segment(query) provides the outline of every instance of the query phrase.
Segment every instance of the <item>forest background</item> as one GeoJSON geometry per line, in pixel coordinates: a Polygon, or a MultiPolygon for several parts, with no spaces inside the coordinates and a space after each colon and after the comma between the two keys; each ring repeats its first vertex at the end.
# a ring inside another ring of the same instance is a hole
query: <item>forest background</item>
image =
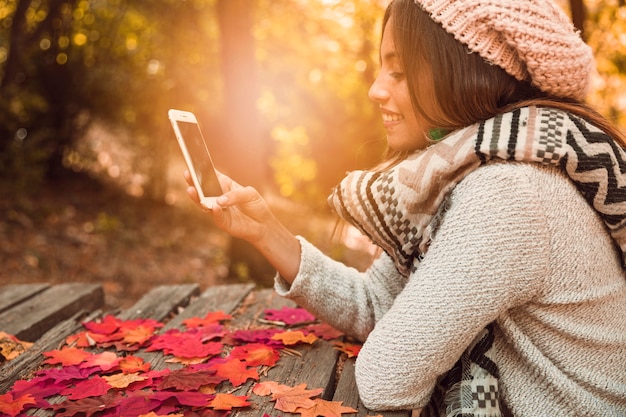
{"type": "MultiPolygon", "coordinates": [[[[368,101],[367,92],[377,73],[381,17],[389,0],[0,0],[0,283],[83,281],[103,283],[109,307],[127,306],[151,285],[190,281],[204,286],[243,280],[269,286],[273,272],[246,243],[227,238],[187,199],[182,174],[185,167],[166,115],[170,107],[196,112],[217,167],[238,181],[259,188],[291,230],[310,239],[334,257],[363,269],[369,261],[371,248],[348,227],[333,235],[335,223],[326,206],[326,195],[348,170],[368,167],[379,161],[386,145],[377,107],[368,101]]],[[[588,101],[620,125],[626,127],[626,5],[624,0],[561,0],[596,55],[598,72],[588,101]]]]}

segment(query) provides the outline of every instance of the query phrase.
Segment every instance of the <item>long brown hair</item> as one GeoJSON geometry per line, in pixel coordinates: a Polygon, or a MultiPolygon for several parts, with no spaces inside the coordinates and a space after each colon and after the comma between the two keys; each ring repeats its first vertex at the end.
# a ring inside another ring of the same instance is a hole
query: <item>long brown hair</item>
{"type": "Polygon", "coordinates": [[[476,53],[472,53],[465,45],[458,41],[412,0],[393,0],[386,10],[383,22],[383,31],[392,16],[394,43],[404,69],[414,109],[422,119],[434,126],[448,130],[455,130],[471,125],[517,108],[532,105],[558,108],[576,115],[595,125],[626,147],[626,136],[611,122],[583,102],[548,95],[532,85],[529,80],[518,80],[504,71],[500,66],[490,64],[476,53]],[[433,92],[438,109],[426,108],[419,103],[418,96],[419,90],[417,84],[418,75],[422,71],[428,71],[433,83],[433,92]]]}

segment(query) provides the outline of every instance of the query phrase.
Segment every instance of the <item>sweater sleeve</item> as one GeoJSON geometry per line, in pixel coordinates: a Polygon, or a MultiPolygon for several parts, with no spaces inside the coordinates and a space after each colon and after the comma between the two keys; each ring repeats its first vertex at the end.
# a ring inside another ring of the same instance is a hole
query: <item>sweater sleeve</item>
{"type": "Polygon", "coordinates": [[[484,327],[506,310],[522,304],[538,295],[548,266],[550,237],[537,193],[523,170],[515,169],[515,164],[497,164],[477,169],[462,181],[451,194],[449,207],[423,261],[388,311],[370,334],[357,359],[356,377],[360,395],[364,404],[370,409],[417,409],[426,405],[433,391],[437,378],[451,368],[464,350],[484,327]]]}
{"type": "Polygon", "coordinates": [[[301,243],[302,252],[299,272],[291,286],[278,275],[275,279],[275,289],[278,294],[290,298],[320,319],[345,333],[363,341],[373,328],[375,324],[388,310],[404,286],[407,279],[398,273],[391,259],[384,253],[376,259],[366,272],[361,272],[340,262],[332,260],[303,238],[298,237],[301,243]]]}

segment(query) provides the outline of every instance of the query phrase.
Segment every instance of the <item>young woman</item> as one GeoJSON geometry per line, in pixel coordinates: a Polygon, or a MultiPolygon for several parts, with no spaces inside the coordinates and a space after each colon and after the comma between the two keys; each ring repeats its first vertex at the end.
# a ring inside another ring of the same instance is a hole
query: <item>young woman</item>
{"type": "MultiPolygon", "coordinates": [[[[275,289],[341,330],[365,341],[355,367],[360,398],[370,409],[417,409],[424,415],[495,416],[626,416],[626,278],[623,253],[626,248],[626,154],[620,132],[583,103],[593,69],[593,57],[564,14],[548,0],[393,0],[386,11],[380,54],[382,68],[370,91],[370,98],[379,104],[391,154],[388,163],[374,170],[351,172],[328,199],[338,213],[372,239],[383,250],[364,274],[328,258],[301,237],[295,237],[274,217],[257,191],[221,177],[225,192],[212,212],[215,223],[233,235],[249,241],[278,269],[275,289]]],[[[194,188],[187,190],[197,200],[194,188]]]]}

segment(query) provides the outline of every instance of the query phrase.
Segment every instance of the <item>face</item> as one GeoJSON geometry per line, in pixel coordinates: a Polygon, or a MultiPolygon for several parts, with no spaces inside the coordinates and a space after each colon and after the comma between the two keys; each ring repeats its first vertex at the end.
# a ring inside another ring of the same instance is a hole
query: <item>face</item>
{"type": "Polygon", "coordinates": [[[381,59],[381,70],[369,91],[369,96],[372,101],[379,104],[386,133],[389,147],[398,151],[408,151],[422,149],[429,145],[425,133],[428,129],[425,123],[419,121],[413,107],[405,74],[395,47],[392,31],[393,17],[387,23],[383,32],[380,55],[381,59]]]}

